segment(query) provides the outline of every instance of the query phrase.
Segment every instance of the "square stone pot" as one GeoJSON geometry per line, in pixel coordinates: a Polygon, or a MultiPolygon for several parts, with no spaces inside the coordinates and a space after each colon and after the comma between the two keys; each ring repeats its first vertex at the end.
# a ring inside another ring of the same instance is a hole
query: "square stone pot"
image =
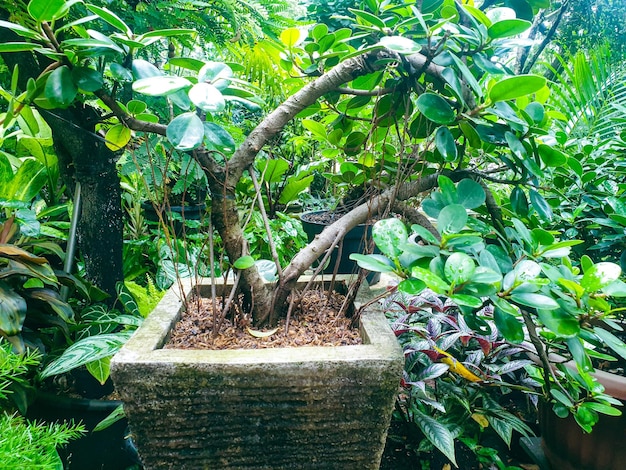
{"type": "MultiPolygon", "coordinates": [[[[177,288],[170,290],[133,336],[112,360],[111,375],[124,406],[134,439],[145,469],[378,469],[403,368],[402,352],[381,311],[374,305],[364,311],[359,323],[363,344],[350,346],[280,348],[252,350],[185,350],[163,349],[172,328],[180,317],[183,304],[177,288]]],[[[184,295],[188,298],[196,288],[201,295],[210,295],[210,280],[202,280],[198,285],[184,284],[184,295]]],[[[362,288],[355,306],[366,301],[368,288],[362,288]]]]}

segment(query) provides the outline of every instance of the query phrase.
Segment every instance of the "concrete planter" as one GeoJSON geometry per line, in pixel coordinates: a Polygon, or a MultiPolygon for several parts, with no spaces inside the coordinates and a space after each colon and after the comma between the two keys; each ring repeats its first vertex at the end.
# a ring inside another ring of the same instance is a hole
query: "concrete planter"
{"type": "MultiPolygon", "coordinates": [[[[145,468],[206,469],[378,469],[403,365],[402,352],[382,313],[373,307],[363,313],[360,328],[364,344],[355,346],[286,348],[223,351],[162,349],[169,332],[180,316],[182,304],[176,291],[171,290],[112,361],[112,378],[124,404],[134,438],[145,468]]],[[[211,291],[208,281],[195,286],[202,295],[211,291]]],[[[192,292],[191,284],[184,287],[186,297],[192,292]]]]}

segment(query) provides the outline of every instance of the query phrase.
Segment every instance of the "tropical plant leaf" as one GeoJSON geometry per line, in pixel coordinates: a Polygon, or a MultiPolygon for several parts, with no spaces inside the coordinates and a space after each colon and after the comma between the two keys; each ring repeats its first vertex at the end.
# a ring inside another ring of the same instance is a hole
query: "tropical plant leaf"
{"type": "Polygon", "coordinates": [[[456,466],[456,463],[454,447],[454,438],[451,432],[441,423],[432,417],[416,409],[413,411],[415,422],[430,442],[438,449],[456,466]]]}

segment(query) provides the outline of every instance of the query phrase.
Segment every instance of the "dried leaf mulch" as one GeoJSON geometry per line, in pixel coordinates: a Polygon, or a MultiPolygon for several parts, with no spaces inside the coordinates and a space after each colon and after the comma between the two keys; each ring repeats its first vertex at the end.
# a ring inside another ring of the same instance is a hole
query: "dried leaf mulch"
{"type": "MultiPolygon", "coordinates": [[[[213,301],[209,298],[194,299],[178,321],[165,348],[178,349],[253,349],[310,346],[337,346],[362,344],[358,329],[352,327],[352,320],[339,313],[345,296],[333,292],[330,296],[321,290],[310,290],[303,294],[293,310],[288,327],[288,333],[285,335],[285,320],[280,320],[276,332],[266,337],[256,337],[252,334],[259,334],[256,329],[252,329],[249,316],[235,308],[235,314],[224,320],[217,336],[213,336],[213,301]]],[[[216,299],[218,308],[221,304],[221,299],[216,299]]]]}

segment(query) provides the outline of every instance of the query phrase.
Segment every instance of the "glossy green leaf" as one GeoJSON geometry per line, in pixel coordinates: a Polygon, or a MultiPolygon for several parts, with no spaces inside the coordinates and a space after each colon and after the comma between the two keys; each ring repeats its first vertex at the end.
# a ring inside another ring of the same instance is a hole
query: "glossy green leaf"
{"type": "Polygon", "coordinates": [[[482,144],[481,139],[475,128],[469,123],[465,121],[459,122],[459,126],[464,136],[469,147],[477,149],[481,148],[482,144]]]}
{"type": "Polygon", "coordinates": [[[154,76],[152,77],[139,79],[132,83],[132,87],[135,92],[150,96],[165,96],[191,86],[191,83],[186,78],[174,76],[154,76]]]}
{"type": "Polygon", "coordinates": [[[414,232],[427,243],[438,245],[439,241],[437,239],[434,234],[424,227],[420,225],[415,224],[411,226],[412,231],[414,232]]]}
{"type": "MultiPolygon", "coordinates": [[[[28,39],[32,39],[38,41],[45,41],[44,37],[39,33],[22,25],[5,21],[0,20],[0,27],[8,29],[12,31],[20,36],[28,39]]],[[[23,44],[28,44],[27,42],[23,44]]],[[[39,45],[36,46],[40,47],[39,45]]]]}
{"type": "Polygon", "coordinates": [[[189,99],[199,108],[206,112],[215,113],[223,111],[225,107],[225,100],[221,92],[214,86],[208,83],[201,82],[195,85],[188,92],[189,99]]]}
{"type": "Polygon", "coordinates": [[[454,438],[452,434],[441,422],[415,408],[412,411],[415,422],[420,429],[431,443],[438,449],[456,466],[454,446],[454,438]]]}
{"type": "Polygon", "coordinates": [[[516,185],[511,192],[510,197],[511,206],[514,212],[521,217],[526,217],[529,212],[529,206],[528,201],[524,192],[521,186],[516,185]]]}
{"type": "Polygon", "coordinates": [[[579,369],[585,372],[589,372],[593,371],[593,365],[589,356],[586,351],[585,345],[582,339],[576,335],[567,338],[566,342],[571,354],[579,369]]]}
{"type": "Polygon", "coordinates": [[[56,107],[66,107],[72,104],[78,92],[78,90],[72,78],[72,74],[70,70],[67,66],[61,66],[53,71],[47,78],[44,93],[47,100],[56,107]]]}
{"type": "Polygon", "coordinates": [[[486,195],[482,186],[477,182],[466,177],[457,184],[457,197],[458,203],[467,209],[474,209],[481,206],[486,201],[486,195]]]}
{"type": "Polygon", "coordinates": [[[459,204],[452,204],[445,207],[441,210],[437,219],[437,227],[440,233],[458,233],[464,228],[467,222],[468,216],[465,208],[459,204]]]}
{"type": "Polygon", "coordinates": [[[581,286],[589,293],[593,293],[602,289],[618,279],[621,274],[621,269],[619,265],[609,262],[599,262],[590,267],[585,270],[583,277],[580,282],[581,286]]]}
{"type": "Polygon", "coordinates": [[[248,269],[255,265],[255,261],[253,257],[249,255],[245,255],[237,259],[233,264],[234,269],[243,270],[248,269]]]}
{"type": "Polygon", "coordinates": [[[426,288],[426,284],[422,281],[418,279],[412,279],[405,279],[401,281],[398,285],[398,291],[411,295],[416,295],[422,292],[426,288]]]}
{"type": "Polygon", "coordinates": [[[449,256],[444,265],[444,273],[447,281],[456,285],[462,284],[470,280],[476,268],[474,260],[469,256],[463,253],[457,252],[449,256]]]}
{"type": "Polygon", "coordinates": [[[518,35],[524,32],[530,28],[532,24],[529,20],[517,19],[510,19],[499,21],[491,25],[488,29],[488,36],[492,39],[499,39],[518,35]]]}
{"type": "Polygon", "coordinates": [[[392,261],[385,257],[381,255],[366,255],[353,253],[349,255],[349,259],[356,261],[359,266],[364,269],[375,272],[382,272],[380,273],[392,272],[394,269],[394,265],[392,261]]]}
{"type": "Polygon", "coordinates": [[[557,149],[541,143],[538,147],[538,152],[540,157],[546,166],[553,167],[559,167],[563,166],[567,162],[568,158],[566,154],[557,149]]]}
{"type": "Polygon", "coordinates": [[[46,167],[32,157],[24,160],[10,180],[2,181],[2,187],[0,187],[0,196],[10,201],[18,201],[27,202],[32,200],[40,191],[47,182],[47,172],[46,167]]]}
{"type": "Polygon", "coordinates": [[[537,309],[552,310],[558,309],[559,307],[558,303],[552,298],[542,294],[532,293],[515,293],[510,296],[510,300],[518,304],[537,309]]]}
{"type": "Polygon", "coordinates": [[[87,363],[85,366],[89,373],[102,385],[104,385],[110,375],[110,357],[106,357],[101,359],[87,363]]]}
{"type": "Polygon", "coordinates": [[[455,140],[450,130],[446,127],[441,127],[437,129],[435,137],[435,143],[438,150],[443,157],[445,161],[452,162],[456,160],[458,156],[458,153],[455,140]]]}
{"type": "Polygon", "coordinates": [[[492,102],[510,100],[529,95],[538,91],[546,85],[546,79],[542,76],[527,74],[529,75],[520,75],[512,77],[508,77],[498,81],[493,85],[489,93],[489,97],[492,102]]]}
{"type": "Polygon", "coordinates": [[[524,339],[524,333],[522,323],[514,316],[500,308],[496,307],[494,310],[494,319],[496,326],[498,329],[506,339],[514,343],[521,343],[524,339]]]}
{"type": "Polygon", "coordinates": [[[163,76],[163,72],[161,71],[151,63],[145,60],[141,59],[134,59],[132,62],[132,75],[136,80],[154,77],[163,76]]]}
{"type": "Polygon", "coordinates": [[[126,104],[126,108],[129,113],[133,115],[137,115],[143,113],[144,113],[147,108],[147,104],[145,102],[138,100],[131,100],[126,104]]]}
{"type": "Polygon", "coordinates": [[[101,74],[97,70],[87,67],[74,67],[72,70],[72,78],[77,87],[82,90],[88,92],[94,92],[102,88],[104,81],[101,74]]]}
{"type": "Polygon", "coordinates": [[[546,327],[559,336],[564,337],[572,337],[577,335],[580,331],[580,326],[578,320],[575,316],[569,314],[560,309],[545,310],[544,307],[538,307],[538,316],[540,320],[546,327]]]}
{"type": "Polygon", "coordinates": [[[198,83],[207,82],[214,86],[221,91],[228,87],[232,81],[229,79],[233,77],[233,70],[226,64],[218,62],[213,62],[209,61],[202,67],[198,73],[198,83]]]}
{"type": "Polygon", "coordinates": [[[444,175],[439,175],[437,179],[438,183],[439,190],[439,194],[434,193],[433,199],[437,198],[437,201],[440,201],[443,205],[456,204],[458,203],[458,197],[456,185],[454,183],[450,178],[444,175]]]}
{"type": "Polygon", "coordinates": [[[18,294],[14,291],[12,287],[3,281],[0,281],[0,331],[8,336],[13,336],[20,333],[27,313],[27,305],[25,300],[18,294]]]}
{"type": "Polygon", "coordinates": [[[93,13],[97,15],[103,20],[115,28],[123,32],[127,37],[131,37],[133,33],[129,27],[124,22],[121,18],[111,11],[106,8],[90,4],[85,4],[86,8],[93,13]]]}
{"type": "Polygon", "coordinates": [[[456,115],[453,108],[450,105],[443,97],[433,93],[423,93],[418,97],[416,104],[420,112],[428,119],[438,124],[450,124],[455,121],[456,115]]]}
{"type": "Polygon", "coordinates": [[[287,183],[282,190],[279,197],[278,202],[281,204],[287,204],[291,202],[296,201],[301,193],[305,192],[306,189],[310,187],[314,179],[314,175],[310,175],[303,178],[297,179],[289,179],[287,183]]]}
{"type": "Polygon", "coordinates": [[[202,144],[204,137],[204,126],[202,120],[193,112],[182,114],[173,119],[167,127],[166,134],[168,139],[177,150],[190,150],[198,147],[202,144]]]}
{"type": "Polygon", "coordinates": [[[598,327],[594,327],[594,332],[606,345],[623,358],[626,359],[626,344],[612,333],[602,328],[598,327]]]}
{"type": "Polygon", "coordinates": [[[92,336],[83,339],[70,346],[56,359],[47,366],[40,375],[41,379],[67,372],[90,362],[113,356],[132,335],[133,331],[122,331],[122,332],[92,336]]]}
{"type": "Polygon", "coordinates": [[[529,191],[530,201],[532,206],[540,217],[545,220],[552,220],[553,214],[552,208],[544,198],[535,190],[531,188],[529,191]]]}
{"type": "Polygon", "coordinates": [[[398,53],[407,55],[421,52],[422,46],[414,41],[408,38],[400,36],[384,36],[379,40],[379,45],[398,53]]]}
{"type": "Polygon", "coordinates": [[[230,133],[222,127],[217,124],[210,122],[204,122],[205,136],[205,141],[207,149],[214,150],[225,153],[230,153],[234,151],[236,147],[236,144],[234,139],[230,133]]]}
{"type": "MultiPolygon", "coordinates": [[[[197,35],[197,30],[193,29],[185,28],[170,28],[166,29],[152,30],[141,35],[137,37],[138,42],[142,42],[146,39],[151,38],[156,38],[158,39],[167,37],[186,36],[193,36],[197,35]]],[[[187,64],[191,63],[189,61],[194,60],[190,58],[187,64]]],[[[194,70],[199,70],[200,66],[198,68],[194,70]]]]}
{"type": "Polygon", "coordinates": [[[412,268],[412,276],[423,281],[430,289],[439,294],[444,294],[448,292],[451,286],[438,276],[431,271],[417,266],[412,268]]]}
{"type": "Polygon", "coordinates": [[[31,51],[37,49],[41,47],[39,44],[24,42],[8,42],[0,44],[0,53],[9,53],[31,51]]]}
{"type": "Polygon", "coordinates": [[[67,11],[66,0],[31,0],[28,4],[28,12],[32,18],[39,22],[50,21],[62,17],[67,11]]]}
{"type": "Polygon", "coordinates": [[[367,25],[371,25],[381,29],[385,28],[385,23],[379,18],[375,15],[366,11],[351,8],[347,9],[363,23],[367,25]]]}
{"type": "Polygon", "coordinates": [[[405,224],[400,219],[394,218],[379,220],[372,226],[372,237],[376,245],[382,253],[393,259],[398,257],[402,252],[402,246],[407,242],[408,234],[405,224]]]}
{"type": "Polygon", "coordinates": [[[113,151],[118,151],[123,149],[128,143],[132,137],[130,128],[120,123],[113,126],[106,132],[105,137],[105,145],[113,151]]]}
{"type": "Polygon", "coordinates": [[[462,294],[451,294],[448,298],[455,303],[460,306],[464,306],[476,309],[482,307],[483,301],[478,297],[472,295],[462,294]]]}

